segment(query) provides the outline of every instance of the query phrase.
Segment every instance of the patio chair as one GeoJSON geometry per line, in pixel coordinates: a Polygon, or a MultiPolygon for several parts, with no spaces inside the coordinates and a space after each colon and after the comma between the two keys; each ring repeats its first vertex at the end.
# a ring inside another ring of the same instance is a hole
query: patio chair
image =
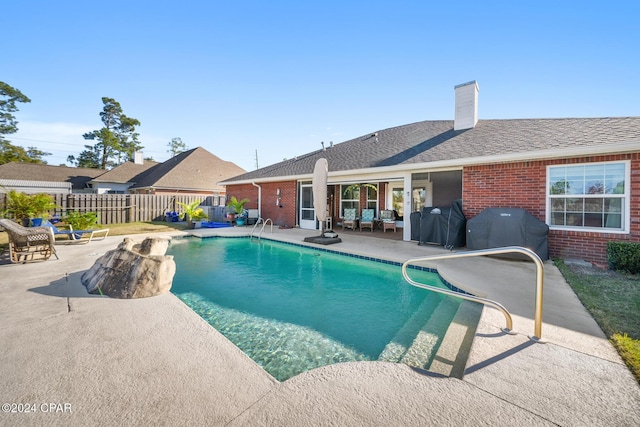
{"type": "Polygon", "coordinates": [[[356,213],[356,209],[354,208],[345,208],[344,211],[344,217],[342,223],[342,229],[349,228],[355,230],[357,224],[356,213]]]}
{"type": "Polygon", "coordinates": [[[386,232],[387,229],[393,229],[395,233],[397,231],[396,227],[396,223],[394,217],[394,212],[391,210],[381,210],[380,213],[380,218],[382,222],[383,228],[383,232],[386,232]]]}
{"type": "Polygon", "coordinates": [[[68,243],[88,243],[94,240],[94,236],[100,236],[100,240],[102,240],[108,236],[109,230],[108,228],[93,230],[73,230],[72,226],[68,224],[69,229],[59,229],[47,220],[43,225],[51,230],[52,234],[57,241],[56,237],[65,236],[68,243]]]}
{"type": "Polygon", "coordinates": [[[24,227],[8,219],[0,219],[0,226],[7,232],[9,239],[9,250],[11,263],[22,263],[41,260],[48,260],[53,254],[58,260],[58,256],[55,250],[55,241],[52,234],[48,228],[44,227],[24,227]]]}
{"type": "Polygon", "coordinates": [[[374,227],[374,216],[375,210],[373,209],[363,209],[360,221],[359,228],[361,232],[363,228],[370,228],[373,233],[374,227]]]}

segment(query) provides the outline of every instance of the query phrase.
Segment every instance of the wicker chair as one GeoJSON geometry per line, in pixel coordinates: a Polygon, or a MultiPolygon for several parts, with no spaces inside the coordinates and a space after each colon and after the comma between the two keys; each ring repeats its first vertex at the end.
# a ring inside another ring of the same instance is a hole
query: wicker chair
{"type": "Polygon", "coordinates": [[[0,226],[8,233],[9,241],[10,260],[14,263],[22,263],[49,259],[54,254],[57,260],[58,258],[55,248],[55,239],[50,229],[46,227],[36,227],[26,228],[8,219],[0,219],[0,226]]]}

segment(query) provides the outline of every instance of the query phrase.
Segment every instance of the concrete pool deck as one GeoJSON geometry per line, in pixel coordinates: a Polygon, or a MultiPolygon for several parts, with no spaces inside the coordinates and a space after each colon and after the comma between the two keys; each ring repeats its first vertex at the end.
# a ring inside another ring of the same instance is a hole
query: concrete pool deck
{"type": "MultiPolygon", "coordinates": [[[[342,426],[495,425],[631,426],[640,424],[640,388],[594,320],[589,316],[553,264],[546,261],[542,343],[532,342],[535,283],[534,263],[487,258],[439,261],[438,270],[451,281],[467,284],[504,304],[513,315],[515,335],[503,334],[504,316],[493,308],[484,308],[462,379],[450,378],[391,363],[369,362],[338,364],[313,370],[279,383],[171,294],[139,300],[117,300],[87,294],[80,282],[81,273],[92,266],[97,258],[124,240],[122,235],[84,245],[57,245],[60,260],[20,265],[0,265],[0,403],[19,412],[0,412],[0,425],[204,425],[263,426],[338,425],[342,426]]],[[[343,243],[326,248],[398,261],[445,252],[441,247],[419,246],[415,243],[342,235],[343,243]]],[[[263,237],[299,243],[314,232],[294,229],[274,230],[263,237]]],[[[197,234],[246,235],[248,228],[195,230],[197,234]]]]}

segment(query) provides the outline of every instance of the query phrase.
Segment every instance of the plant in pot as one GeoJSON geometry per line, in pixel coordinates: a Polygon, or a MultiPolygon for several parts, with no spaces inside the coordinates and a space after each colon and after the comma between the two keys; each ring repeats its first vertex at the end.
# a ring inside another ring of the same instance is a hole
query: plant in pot
{"type": "Polygon", "coordinates": [[[235,196],[232,196],[227,205],[227,206],[231,208],[235,211],[236,217],[236,225],[240,226],[244,225],[244,223],[246,216],[244,215],[245,211],[244,205],[249,202],[249,198],[245,198],[239,201],[235,196]]]}
{"type": "Polygon", "coordinates": [[[31,221],[33,226],[41,226],[43,219],[47,219],[50,212],[58,207],[55,203],[52,196],[48,194],[43,193],[39,193],[31,196],[31,200],[33,209],[33,217],[31,221]]]}
{"type": "Polygon", "coordinates": [[[197,226],[202,220],[207,219],[207,215],[202,208],[197,207],[200,205],[201,201],[195,200],[188,204],[180,202],[176,202],[184,209],[180,216],[182,220],[187,220],[188,224],[188,228],[192,229],[197,228],[197,226]]]}
{"type": "Polygon", "coordinates": [[[2,216],[12,219],[16,222],[21,224],[26,227],[29,225],[30,219],[33,215],[35,211],[32,197],[26,193],[18,192],[14,190],[11,190],[7,193],[6,206],[2,216]]]}

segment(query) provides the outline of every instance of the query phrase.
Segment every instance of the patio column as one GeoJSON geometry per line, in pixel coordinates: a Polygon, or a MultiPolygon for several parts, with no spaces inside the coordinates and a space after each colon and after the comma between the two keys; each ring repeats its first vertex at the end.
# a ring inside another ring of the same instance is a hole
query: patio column
{"type": "Polygon", "coordinates": [[[407,172],[403,174],[403,182],[404,180],[403,189],[404,216],[403,239],[405,241],[411,241],[411,230],[410,215],[412,211],[412,203],[411,194],[412,186],[411,173],[407,172]]]}

